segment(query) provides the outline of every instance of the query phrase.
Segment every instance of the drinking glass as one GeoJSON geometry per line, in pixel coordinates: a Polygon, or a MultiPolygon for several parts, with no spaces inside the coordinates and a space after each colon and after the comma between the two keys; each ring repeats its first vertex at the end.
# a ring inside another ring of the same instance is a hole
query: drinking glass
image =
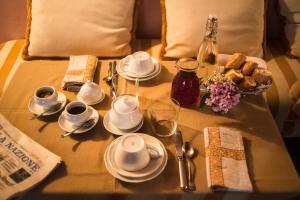
{"type": "Polygon", "coordinates": [[[152,131],[157,135],[161,137],[167,137],[172,136],[175,132],[177,128],[179,112],[180,112],[180,105],[177,100],[171,98],[167,98],[169,99],[153,101],[149,106],[148,110],[149,118],[150,118],[152,131]]]}
{"type": "Polygon", "coordinates": [[[129,80],[121,76],[118,76],[114,78],[112,83],[114,88],[115,88],[116,97],[124,95],[128,95],[135,96],[138,102],[139,94],[139,79],[137,78],[134,80],[129,80]]]}

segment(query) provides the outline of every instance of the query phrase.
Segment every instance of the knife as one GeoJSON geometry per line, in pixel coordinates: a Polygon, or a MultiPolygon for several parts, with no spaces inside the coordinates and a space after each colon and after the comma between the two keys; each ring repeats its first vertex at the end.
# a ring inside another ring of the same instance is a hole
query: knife
{"type": "Polygon", "coordinates": [[[116,98],[116,92],[118,84],[118,75],[116,70],[117,62],[115,61],[113,61],[111,70],[112,78],[112,82],[110,88],[110,96],[116,98]]]}
{"type": "Polygon", "coordinates": [[[116,69],[117,63],[117,61],[113,61],[112,74],[113,75],[117,73],[116,69]]]}
{"type": "Polygon", "coordinates": [[[187,179],[184,156],[183,155],[182,147],[183,143],[181,131],[177,130],[175,133],[176,147],[177,154],[179,165],[179,170],[180,182],[180,186],[183,191],[188,191],[187,179]]]}

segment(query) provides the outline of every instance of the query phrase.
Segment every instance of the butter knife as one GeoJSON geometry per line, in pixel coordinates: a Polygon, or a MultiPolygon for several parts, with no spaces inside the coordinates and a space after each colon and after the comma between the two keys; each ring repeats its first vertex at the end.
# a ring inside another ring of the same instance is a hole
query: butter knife
{"type": "Polygon", "coordinates": [[[179,165],[179,170],[180,182],[180,186],[183,191],[188,191],[187,178],[185,164],[185,160],[182,149],[183,142],[182,137],[181,131],[177,130],[175,133],[176,147],[177,154],[179,165]]]}
{"type": "Polygon", "coordinates": [[[116,98],[116,92],[118,84],[118,74],[116,70],[117,62],[115,61],[113,61],[112,68],[112,83],[110,89],[110,96],[116,98]]]}

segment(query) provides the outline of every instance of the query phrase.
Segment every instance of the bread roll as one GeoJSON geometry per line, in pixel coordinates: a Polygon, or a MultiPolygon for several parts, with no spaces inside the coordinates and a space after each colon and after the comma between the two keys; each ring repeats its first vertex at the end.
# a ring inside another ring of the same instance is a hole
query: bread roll
{"type": "Polygon", "coordinates": [[[248,76],[244,76],[244,78],[240,81],[238,83],[239,88],[249,90],[247,89],[252,89],[256,86],[256,82],[252,77],[248,76]]]}
{"type": "Polygon", "coordinates": [[[241,70],[243,75],[251,75],[254,70],[258,65],[257,63],[251,61],[247,61],[242,67],[241,70]]]}
{"type": "Polygon", "coordinates": [[[272,80],[272,74],[269,70],[261,68],[255,68],[253,72],[251,77],[254,78],[255,81],[259,84],[265,84],[265,85],[269,84],[272,80]]]}
{"type": "Polygon", "coordinates": [[[233,82],[237,82],[243,78],[243,74],[239,71],[241,70],[236,70],[233,69],[229,70],[227,73],[226,71],[225,77],[230,78],[233,82]]]}
{"type": "Polygon", "coordinates": [[[227,63],[226,62],[225,68],[230,69],[239,69],[241,66],[246,60],[246,56],[240,53],[234,53],[227,63]]]}

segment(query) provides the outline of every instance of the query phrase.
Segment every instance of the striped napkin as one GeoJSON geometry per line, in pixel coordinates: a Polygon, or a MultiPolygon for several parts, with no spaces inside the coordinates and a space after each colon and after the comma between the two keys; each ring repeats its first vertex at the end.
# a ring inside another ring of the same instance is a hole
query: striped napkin
{"type": "Polygon", "coordinates": [[[204,129],[205,152],[206,160],[206,165],[207,179],[208,185],[212,190],[219,191],[244,191],[248,192],[253,191],[253,188],[249,177],[245,153],[242,136],[237,132],[226,128],[218,127],[210,127],[204,129]]]}
{"type": "Polygon", "coordinates": [[[93,79],[98,60],[96,56],[87,55],[84,55],[80,56],[70,56],[70,59],[68,67],[65,75],[62,82],[62,88],[65,90],[71,91],[78,92],[83,84],[87,81],[89,80],[93,81],[93,79]]]}

